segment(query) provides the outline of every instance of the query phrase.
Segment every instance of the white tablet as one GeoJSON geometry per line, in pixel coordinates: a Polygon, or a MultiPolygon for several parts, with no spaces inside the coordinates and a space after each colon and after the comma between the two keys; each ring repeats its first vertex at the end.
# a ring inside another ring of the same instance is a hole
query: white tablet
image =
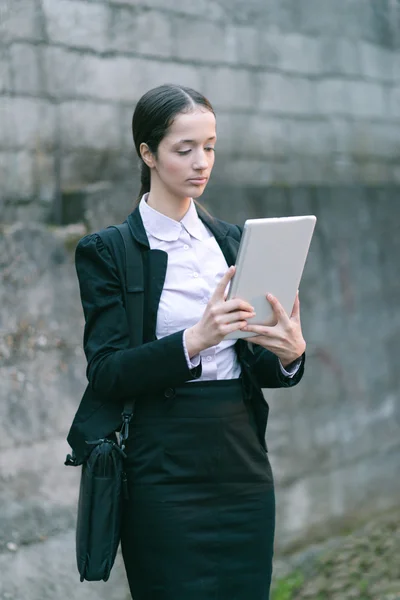
{"type": "MultiPolygon", "coordinates": [[[[271,325],[275,324],[275,320],[271,306],[266,297],[267,292],[273,294],[280,302],[289,316],[291,314],[303,271],[317,218],[313,215],[306,216],[252,219],[246,220],[236,261],[236,271],[230,283],[227,299],[240,298],[250,303],[255,308],[256,316],[248,320],[248,323],[271,325]]],[[[224,339],[233,339],[253,337],[256,333],[237,330],[227,335],[224,339]]]]}

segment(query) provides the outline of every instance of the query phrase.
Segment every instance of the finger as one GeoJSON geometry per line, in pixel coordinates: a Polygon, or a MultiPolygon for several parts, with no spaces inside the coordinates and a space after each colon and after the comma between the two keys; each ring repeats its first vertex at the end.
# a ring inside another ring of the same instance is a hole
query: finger
{"type": "Polygon", "coordinates": [[[300,306],[299,293],[297,290],[297,292],[291,315],[291,318],[298,319],[300,319],[300,306]]]}
{"type": "Polygon", "coordinates": [[[250,313],[247,311],[238,311],[234,312],[221,313],[217,318],[217,321],[223,324],[223,325],[232,323],[237,322],[245,323],[247,326],[247,320],[255,316],[255,313],[250,313]]]}
{"type": "Polygon", "coordinates": [[[235,266],[231,266],[226,272],[221,279],[217,285],[211,297],[211,300],[215,301],[224,299],[224,293],[229,282],[233,276],[235,272],[235,266]]]}
{"type": "Polygon", "coordinates": [[[236,322],[225,325],[222,330],[224,336],[232,332],[242,329],[247,323],[246,321],[236,321],[236,322]]]}
{"type": "Polygon", "coordinates": [[[287,324],[289,320],[289,318],[285,310],[281,304],[276,297],[269,293],[268,295],[267,293],[267,299],[270,303],[275,316],[278,322],[280,322],[283,324],[287,324]]]}
{"type": "Polygon", "coordinates": [[[226,310],[231,312],[240,310],[245,311],[254,312],[254,307],[249,303],[239,298],[233,298],[233,299],[226,301],[225,306],[226,310]]]}
{"type": "Polygon", "coordinates": [[[276,332],[275,327],[271,327],[263,325],[252,324],[248,324],[246,327],[242,328],[243,331],[256,333],[257,334],[261,336],[270,337],[276,337],[276,332]]]}

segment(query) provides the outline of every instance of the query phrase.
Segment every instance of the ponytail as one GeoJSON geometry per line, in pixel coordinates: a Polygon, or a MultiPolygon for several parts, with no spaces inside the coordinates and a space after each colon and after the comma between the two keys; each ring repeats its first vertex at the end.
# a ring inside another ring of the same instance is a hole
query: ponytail
{"type": "Polygon", "coordinates": [[[137,198],[136,205],[139,205],[141,199],[144,194],[150,192],[150,184],[151,180],[150,169],[142,159],[140,167],[141,175],[141,186],[139,194],[137,198]]]}

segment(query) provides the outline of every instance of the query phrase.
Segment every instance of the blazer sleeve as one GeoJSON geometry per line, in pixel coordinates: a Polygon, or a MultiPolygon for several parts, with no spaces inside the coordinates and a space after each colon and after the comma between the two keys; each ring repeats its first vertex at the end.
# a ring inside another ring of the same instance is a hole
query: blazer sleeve
{"type": "Polygon", "coordinates": [[[298,370],[292,377],[288,376],[283,373],[277,356],[270,351],[258,345],[249,343],[249,365],[258,383],[261,388],[269,388],[292,387],[299,383],[303,376],[305,363],[305,352],[301,357],[301,362],[298,370]]]}
{"type": "Polygon", "coordinates": [[[190,369],[185,356],[182,341],[184,330],[134,348],[129,348],[129,333],[127,317],[123,302],[121,283],[116,266],[109,251],[97,234],[89,234],[80,240],[75,251],[75,263],[85,321],[83,341],[84,350],[87,360],[86,374],[91,388],[96,392],[112,395],[114,399],[155,392],[165,387],[172,387],[201,376],[201,362],[197,367],[190,369]]]}

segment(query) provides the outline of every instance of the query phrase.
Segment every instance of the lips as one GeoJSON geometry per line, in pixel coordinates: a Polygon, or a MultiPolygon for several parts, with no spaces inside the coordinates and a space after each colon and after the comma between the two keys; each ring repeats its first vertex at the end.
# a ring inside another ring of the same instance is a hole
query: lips
{"type": "Polygon", "coordinates": [[[203,178],[192,178],[188,180],[191,182],[197,184],[202,184],[207,182],[207,178],[205,177],[203,178]]]}

